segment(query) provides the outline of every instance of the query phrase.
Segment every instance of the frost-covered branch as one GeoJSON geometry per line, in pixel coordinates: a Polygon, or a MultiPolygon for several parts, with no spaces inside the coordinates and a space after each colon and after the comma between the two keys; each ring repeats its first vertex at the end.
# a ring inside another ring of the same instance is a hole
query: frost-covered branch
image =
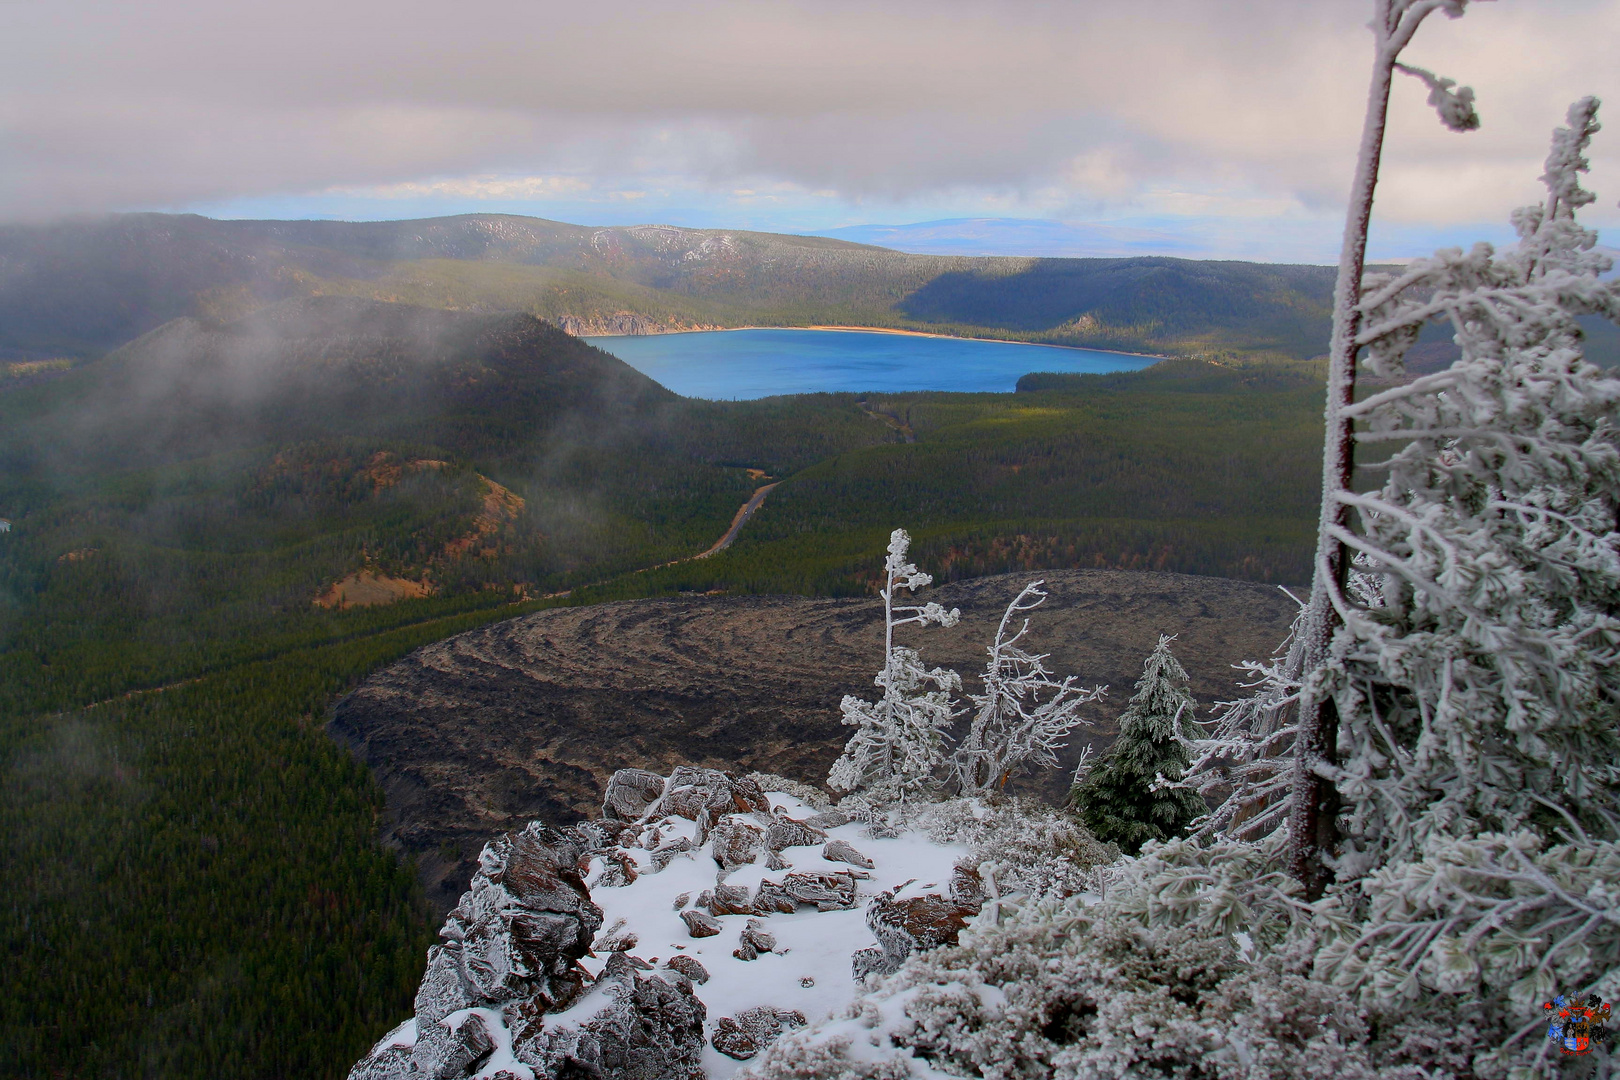
{"type": "Polygon", "coordinates": [[[1532,831],[1464,838],[1435,838],[1420,857],[1372,872],[1358,890],[1321,907],[1318,917],[1319,949],[1314,974],[1374,1001],[1395,1001],[1422,992],[1503,996],[1517,1008],[1532,1008],[1558,989],[1616,993],[1620,984],[1620,844],[1599,843],[1547,845],[1532,831]],[[1362,919],[1347,918],[1352,897],[1367,910],[1362,919]]]}
{"type": "Polygon", "coordinates": [[[1304,648],[1299,632],[1307,609],[1302,603],[1288,634],[1269,662],[1246,661],[1237,666],[1247,676],[1241,685],[1253,691],[1249,696],[1217,703],[1211,720],[1204,723],[1207,733],[1186,743],[1192,758],[1181,785],[1198,793],[1215,807],[1191,823],[1190,836],[1207,839],[1227,835],[1243,839],[1257,839],[1273,835],[1285,822],[1294,771],[1293,745],[1297,730],[1297,704],[1302,683],[1304,648]]]}
{"type": "Polygon", "coordinates": [[[1033,654],[1020,645],[1030,626],[1026,617],[1014,634],[1008,631],[1016,619],[1040,606],[1048,596],[1038,580],[1027,585],[1006,607],[989,652],[981,693],[968,695],[974,709],[971,725],[953,757],[952,766],[960,792],[967,794],[986,792],[1004,787],[1009,778],[1028,767],[1051,767],[1057,765],[1056,751],[1064,746],[1067,734],[1084,721],[1078,708],[1103,696],[1105,687],[1082,687],[1073,675],[1058,681],[1044,663],[1048,654],[1033,654]]]}

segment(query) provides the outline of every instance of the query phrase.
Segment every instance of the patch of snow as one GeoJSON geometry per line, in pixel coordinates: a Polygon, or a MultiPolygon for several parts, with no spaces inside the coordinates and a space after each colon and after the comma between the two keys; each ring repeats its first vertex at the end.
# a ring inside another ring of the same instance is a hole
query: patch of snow
{"type": "Polygon", "coordinates": [[[454,1032],[469,1015],[480,1016],[495,1048],[475,1075],[473,1080],[489,1080],[504,1071],[520,1080],[536,1080],[534,1070],[517,1059],[512,1050],[512,1037],[499,1010],[488,1008],[471,1008],[452,1012],[439,1022],[448,1029],[454,1032]]]}
{"type": "MultiPolygon", "coordinates": [[[[954,865],[972,853],[965,844],[933,842],[923,831],[906,831],[887,839],[873,839],[859,821],[825,830],[829,839],[844,839],[876,863],[869,880],[859,880],[855,909],[821,912],[805,906],[793,914],[717,916],[722,932],[708,938],[692,938],[674,903],[682,893],[691,901],[720,881],[754,891],[763,880],[781,881],[789,872],[846,873],[856,868],[822,858],[821,845],[784,848],[779,855],[791,868],[772,872],[763,857],[725,875],[706,849],[679,854],[660,872],[644,872],[630,886],[592,888],[591,899],[602,908],[606,928],[621,919],[638,940],[630,954],[661,966],[675,955],[693,956],[709,971],[710,980],[694,989],[708,1010],[706,1032],[711,1038],[718,1020],[760,1006],[801,1012],[811,1024],[826,1019],[850,1003],[862,989],[852,978],[852,953],[877,944],[866,923],[866,904],[879,893],[911,881],[903,896],[948,889],[954,865]],[[747,962],[732,955],[750,919],[758,919],[777,942],[774,950],[747,962]]],[[[712,1080],[726,1080],[745,1065],[706,1046],[702,1063],[712,1080]]],[[[801,820],[817,811],[793,796],[769,793],[772,810],[801,820]]],[[[610,954],[597,954],[581,961],[593,975],[599,974],[610,954]]],[[[597,1010],[592,993],[568,1011],[597,1010]]],[[[592,860],[592,877],[599,875],[600,858],[592,860]]],[[[667,842],[672,833],[658,822],[667,842]]],[[[567,1012],[554,1018],[566,1023],[567,1012]]]]}

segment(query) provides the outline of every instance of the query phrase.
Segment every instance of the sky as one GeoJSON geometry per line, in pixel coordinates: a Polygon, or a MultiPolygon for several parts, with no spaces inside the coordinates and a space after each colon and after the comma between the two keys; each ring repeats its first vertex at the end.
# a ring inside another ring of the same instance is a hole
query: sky
{"type": "MultiPolygon", "coordinates": [[[[1334,262],[1371,63],[1370,0],[1099,0],[696,2],[509,0],[280,0],[273,4],[220,0],[0,0],[0,221],[122,210],[186,211],[221,217],[388,219],[475,212],[521,213],[584,224],[661,223],[790,233],[963,218],[1041,219],[1088,227],[1094,235],[1163,235],[1176,255],[1334,262]]],[[[1440,245],[1508,239],[1507,212],[1535,198],[1549,134],[1573,99],[1591,92],[1620,105],[1620,0],[1475,0],[1464,19],[1430,18],[1403,59],[1475,88],[1484,126],[1463,136],[1442,130],[1415,79],[1398,80],[1371,251],[1378,258],[1420,255],[1440,245]]],[[[1594,143],[1589,225],[1620,229],[1620,118],[1594,143]]]]}

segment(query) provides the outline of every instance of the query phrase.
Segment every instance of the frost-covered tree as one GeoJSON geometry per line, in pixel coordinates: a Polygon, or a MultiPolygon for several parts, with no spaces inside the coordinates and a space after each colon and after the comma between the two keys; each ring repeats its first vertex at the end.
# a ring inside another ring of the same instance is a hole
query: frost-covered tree
{"type": "MultiPolygon", "coordinates": [[[[1211,819],[1232,835],[1275,835],[1277,771],[1260,749],[1302,736],[1271,708],[1304,689],[1330,706],[1336,727],[1333,759],[1308,758],[1311,777],[1337,801],[1336,845],[1321,852],[1337,880],[1314,907],[1314,973],[1379,1008],[1464,996],[1483,1017],[1518,1017],[1556,989],[1612,993],[1620,986],[1620,622],[1620,431],[1620,381],[1583,360],[1578,317],[1596,314],[1620,321],[1620,286],[1602,277],[1612,266],[1574,214],[1593,199],[1578,183],[1588,142],[1597,129],[1595,99],[1574,104],[1546,162],[1546,202],[1513,213],[1519,244],[1500,256],[1486,244],[1413,263],[1402,274],[1367,281],[1356,345],[1367,349],[1366,366],[1396,384],[1346,408],[1358,445],[1393,449],[1363,467],[1384,475],[1380,488],[1331,493],[1348,515],[1329,535],[1356,556],[1343,582],[1319,582],[1337,619],[1327,655],[1315,661],[1291,649],[1264,668],[1258,696],[1226,714],[1229,722],[1205,743],[1193,784],[1252,766],[1211,819]],[[1402,357],[1430,319],[1449,321],[1462,356],[1444,372],[1406,379],[1402,357]],[[1245,799],[1263,808],[1245,833],[1239,810],[1245,799]]],[[[1544,1068],[1545,1051],[1520,1032],[1481,1048],[1474,1062],[1481,1076],[1544,1068]]]]}
{"type": "Polygon", "coordinates": [[[1133,855],[1149,840],[1164,840],[1176,835],[1207,808],[1198,794],[1173,784],[1181,779],[1190,759],[1183,742],[1198,733],[1193,717],[1197,706],[1187,689],[1188,676],[1169,648],[1172,637],[1164,635],[1146,661],[1134,695],[1120,719],[1118,739],[1086,772],[1070,793],[1069,801],[1082,822],[1102,841],[1114,843],[1133,855]]]}
{"type": "Polygon", "coordinates": [[[1385,377],[1403,374],[1402,357],[1427,320],[1449,321],[1463,355],[1450,368],[1371,395],[1344,411],[1362,424],[1357,443],[1395,451],[1368,466],[1386,475],[1380,491],[1333,494],[1354,516],[1354,528],[1333,527],[1333,537],[1368,561],[1379,587],[1372,606],[1329,582],[1329,595],[1341,623],[1315,683],[1340,713],[1340,767],[1322,770],[1345,799],[1343,870],[1351,876],[1380,862],[1415,857],[1429,838],[1540,827],[1547,835],[1566,822],[1615,839],[1620,803],[1620,552],[1620,434],[1614,426],[1620,382],[1583,360],[1578,315],[1599,314],[1620,320],[1620,286],[1601,279],[1613,261],[1593,250],[1597,235],[1577,225],[1574,212],[1594,198],[1578,185],[1586,146],[1597,128],[1595,98],[1574,104],[1546,162],[1546,203],[1514,212],[1519,245],[1499,257],[1488,244],[1441,252],[1398,275],[1373,281],[1361,305],[1368,367],[1385,377]]]}
{"type": "Polygon", "coordinates": [[[951,761],[958,789],[962,794],[975,794],[1002,789],[1009,778],[1030,767],[1054,767],[1057,763],[1056,751],[1065,745],[1064,740],[1075,727],[1086,722],[1079,714],[1079,707],[1102,697],[1105,687],[1084,688],[1071,676],[1058,681],[1044,663],[1048,654],[1032,654],[1020,644],[1029,630],[1029,619],[1024,617],[1016,632],[1008,634],[1017,619],[1041,605],[1048,596],[1037,580],[1025,587],[1007,606],[991,644],[981,693],[967,695],[973,707],[973,718],[951,761]]]}
{"type": "MultiPolygon", "coordinates": [[[[1346,587],[1352,554],[1338,536],[1349,526],[1350,508],[1337,497],[1353,489],[1355,420],[1348,412],[1355,400],[1356,363],[1365,313],[1361,304],[1367,240],[1394,75],[1397,70],[1424,81],[1443,124],[1455,132],[1478,128],[1471,88],[1452,89],[1455,82],[1400,63],[1398,58],[1423,22],[1438,10],[1455,19],[1463,14],[1470,0],[1374,0],[1374,63],[1357,163],[1352,183],[1336,284],[1326,397],[1323,483],[1324,489],[1312,589],[1305,620],[1298,629],[1303,670],[1315,670],[1325,661],[1340,617],[1331,594],[1346,587]]],[[[1336,793],[1322,774],[1336,761],[1337,721],[1333,699],[1306,682],[1299,695],[1297,737],[1291,740],[1296,761],[1290,809],[1292,871],[1315,896],[1331,876],[1328,853],[1335,843],[1336,793]]]]}
{"type": "Polygon", "coordinates": [[[916,591],[933,580],[906,559],[911,537],[901,528],[891,534],[885,565],[885,585],[879,593],[884,603],[885,627],[884,665],[873,681],[883,692],[875,703],[847,695],[841,701],[842,723],[858,728],[829,772],[829,784],[837,791],[852,793],[877,804],[931,797],[936,792],[945,756],[945,735],[957,715],[951,695],[960,688],[960,677],[952,670],[925,667],[917,650],[894,644],[894,628],[908,624],[953,626],[961,615],[932,601],[922,605],[896,605],[898,590],[916,591]]]}
{"type": "Polygon", "coordinates": [[[1295,776],[1293,752],[1303,665],[1304,642],[1299,630],[1308,609],[1302,604],[1287,637],[1268,661],[1244,661],[1237,665],[1247,678],[1242,685],[1253,693],[1235,700],[1218,702],[1208,723],[1208,733],[1188,742],[1193,757],[1181,785],[1205,798],[1215,808],[1193,819],[1191,834],[1203,838],[1229,836],[1241,839],[1260,839],[1274,834],[1286,823],[1295,776]]]}

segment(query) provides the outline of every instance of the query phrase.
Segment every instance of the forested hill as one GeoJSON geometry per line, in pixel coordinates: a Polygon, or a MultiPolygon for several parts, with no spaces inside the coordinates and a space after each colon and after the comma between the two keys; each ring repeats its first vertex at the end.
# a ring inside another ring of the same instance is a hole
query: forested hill
{"type": "Polygon", "coordinates": [[[220,221],[189,215],[130,214],[36,226],[0,226],[0,362],[96,356],[179,316],[227,323],[272,302],[317,295],[341,295],[465,310],[527,312],[580,333],[639,332],[753,325],[851,325],[904,328],[1156,353],[1306,359],[1326,352],[1332,268],[1156,258],[1052,259],[915,255],[825,238],[656,226],[591,228],[526,217],[487,215],[376,223],[220,221]]]}
{"type": "Polygon", "coordinates": [[[203,457],[211,453],[322,438],[408,438],[450,454],[497,458],[533,444],[562,415],[599,424],[638,417],[677,400],[677,396],[619,360],[529,315],[460,313],[342,297],[318,297],[278,303],[223,326],[187,317],[170,321],[87,367],[82,367],[10,412],[15,423],[32,428],[34,452],[52,452],[54,465],[128,466],[203,457]]]}

